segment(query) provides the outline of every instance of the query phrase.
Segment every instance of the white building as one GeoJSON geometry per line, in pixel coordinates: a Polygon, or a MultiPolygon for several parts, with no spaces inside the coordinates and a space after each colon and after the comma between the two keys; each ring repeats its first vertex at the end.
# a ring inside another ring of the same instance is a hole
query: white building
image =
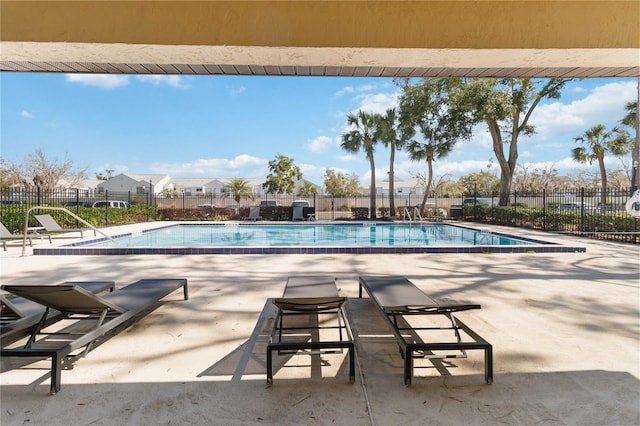
{"type": "Polygon", "coordinates": [[[120,193],[145,194],[152,188],[153,194],[157,195],[162,194],[166,189],[171,191],[174,189],[169,176],[156,174],[150,175],[136,175],[123,173],[109,179],[99,184],[97,189],[100,194],[106,191],[120,193]]]}

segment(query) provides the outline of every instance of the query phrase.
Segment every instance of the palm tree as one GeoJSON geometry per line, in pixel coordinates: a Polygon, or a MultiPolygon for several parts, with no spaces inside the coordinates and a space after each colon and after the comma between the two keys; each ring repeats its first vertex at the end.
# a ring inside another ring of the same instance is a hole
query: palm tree
{"type": "Polygon", "coordinates": [[[311,182],[304,180],[302,184],[298,189],[298,195],[308,197],[312,196],[318,192],[318,187],[311,182]]]}
{"type": "MultiPolygon", "coordinates": [[[[455,140],[439,140],[429,139],[424,142],[412,141],[407,145],[407,149],[410,159],[414,161],[420,161],[425,160],[427,165],[427,177],[426,188],[423,199],[421,211],[421,214],[425,214],[424,209],[426,205],[428,196],[432,193],[433,181],[433,163],[435,159],[444,157],[450,153],[455,144],[455,140]]],[[[423,131],[423,135],[429,132],[425,132],[426,129],[420,129],[423,131]]]]}
{"type": "Polygon", "coordinates": [[[574,138],[574,141],[588,146],[577,147],[572,150],[572,155],[573,159],[581,163],[589,162],[590,165],[597,160],[600,172],[602,185],[601,198],[601,208],[605,208],[606,202],[607,176],[604,161],[605,155],[608,153],[618,156],[625,155],[629,153],[633,147],[633,143],[625,130],[616,127],[612,130],[607,132],[604,125],[599,124],[589,129],[582,135],[574,138]]]}
{"type": "Polygon", "coordinates": [[[633,102],[628,102],[625,106],[626,114],[620,122],[624,125],[633,128],[636,135],[635,145],[632,152],[631,183],[631,193],[633,194],[636,190],[639,177],[638,172],[638,164],[640,161],[640,145],[638,131],[638,124],[637,120],[638,112],[638,101],[633,102]]]}
{"type": "Polygon", "coordinates": [[[628,102],[625,106],[626,114],[620,122],[624,125],[628,126],[634,129],[637,129],[637,118],[638,102],[636,101],[634,102],[628,102]]]}
{"type": "Polygon", "coordinates": [[[405,146],[412,161],[420,161],[425,160],[427,164],[427,176],[421,214],[424,214],[424,208],[428,197],[432,191],[433,181],[433,162],[438,158],[444,157],[449,154],[459,140],[469,139],[471,135],[471,127],[470,118],[463,109],[458,109],[450,97],[461,87],[459,79],[439,79],[427,78],[415,86],[411,86],[407,79],[402,87],[404,93],[400,99],[400,114],[403,122],[409,123],[419,129],[423,140],[419,141],[413,140],[405,146]]]}
{"type": "Polygon", "coordinates": [[[252,200],[255,198],[253,194],[248,181],[244,179],[238,178],[234,178],[227,181],[225,189],[227,193],[233,193],[234,199],[238,205],[243,197],[252,200]]]}
{"type": "Polygon", "coordinates": [[[386,110],[386,115],[379,117],[378,123],[376,123],[376,136],[386,147],[390,148],[389,177],[390,214],[395,217],[394,163],[395,161],[395,154],[396,148],[402,148],[406,142],[414,133],[412,126],[403,126],[399,116],[395,108],[386,110]]]}
{"type": "Polygon", "coordinates": [[[342,135],[342,139],[341,148],[348,152],[357,153],[361,149],[365,152],[366,156],[369,161],[371,170],[370,197],[370,219],[376,219],[376,198],[375,175],[375,164],[374,160],[375,144],[377,143],[376,130],[376,126],[380,118],[380,114],[368,113],[360,110],[355,113],[349,113],[347,116],[347,124],[354,129],[342,135]]]}

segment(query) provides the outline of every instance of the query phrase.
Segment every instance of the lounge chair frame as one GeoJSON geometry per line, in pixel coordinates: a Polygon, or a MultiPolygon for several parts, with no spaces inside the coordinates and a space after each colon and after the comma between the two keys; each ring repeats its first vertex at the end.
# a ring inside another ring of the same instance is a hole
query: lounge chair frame
{"type": "Polygon", "coordinates": [[[147,279],[138,281],[103,297],[96,296],[77,285],[37,286],[16,286],[8,285],[2,287],[8,291],[46,305],[46,309],[38,325],[23,347],[2,348],[0,356],[5,357],[51,358],[51,378],[50,393],[55,394],[61,390],[61,373],[65,362],[74,360],[87,354],[96,340],[123,324],[130,325],[129,321],[153,307],[164,297],[181,287],[183,288],[184,300],[188,300],[187,279],[147,279]],[[62,312],[66,317],[62,319],[77,320],[67,327],[52,333],[43,333],[47,317],[52,308],[62,312]],[[33,287],[46,287],[59,289],[59,293],[50,299],[41,297],[33,291],[33,287]],[[79,322],[86,320],[97,321],[94,328],[78,335],[73,334],[79,322]],[[127,293],[131,293],[133,301],[127,308],[110,301],[110,299],[119,300],[127,293]],[[64,299],[74,299],[74,296],[90,303],[85,306],[64,306],[64,299]],[[48,347],[47,336],[55,335],[59,343],[53,347],[48,347]],[[43,336],[44,346],[37,345],[39,335],[43,336]],[[153,294],[145,297],[145,288],[153,290],[153,294]]]}
{"type": "Polygon", "coordinates": [[[261,221],[262,219],[260,206],[254,206],[250,208],[250,212],[249,216],[243,218],[243,220],[248,220],[261,221]]]}
{"type": "MultiPolygon", "coordinates": [[[[81,238],[84,238],[84,231],[87,229],[79,228],[62,228],[55,220],[51,215],[47,214],[42,214],[40,215],[34,215],[37,221],[41,224],[44,231],[48,233],[65,233],[80,232],[81,238]]],[[[93,231],[95,237],[97,234],[95,228],[93,231]]]]}
{"type": "Polygon", "coordinates": [[[273,303],[277,306],[278,310],[271,335],[270,342],[267,346],[267,387],[271,386],[273,382],[273,352],[276,351],[281,354],[305,353],[309,354],[332,353],[341,353],[345,348],[348,352],[349,362],[349,380],[352,384],[355,380],[355,345],[350,325],[344,311],[345,297],[339,296],[333,277],[319,276],[312,277],[289,277],[282,297],[273,299],[273,303]],[[337,329],[339,340],[325,341],[283,341],[283,335],[290,331],[301,330],[320,330],[323,329],[337,329]],[[302,315],[317,320],[314,325],[295,327],[285,325],[285,317],[302,315]],[[323,323],[317,319],[322,315],[332,316],[337,319],[337,325],[319,325],[323,323]]]}
{"type": "Polygon", "coordinates": [[[483,350],[485,361],[485,380],[487,384],[493,383],[493,356],[492,345],[457,318],[453,314],[463,311],[482,308],[476,304],[440,304],[425,294],[406,278],[394,276],[386,277],[380,277],[360,276],[359,281],[359,298],[362,298],[362,288],[366,290],[370,298],[381,312],[392,331],[404,361],[404,386],[409,386],[412,382],[414,358],[466,358],[466,350],[483,350]],[[406,327],[400,323],[406,323],[402,318],[413,315],[444,315],[450,322],[450,327],[406,327]],[[413,338],[410,334],[422,331],[444,330],[452,330],[456,340],[452,342],[426,342],[421,339],[413,338]],[[384,295],[385,285],[391,285],[400,292],[408,290],[412,296],[405,298],[400,294],[394,294],[392,306],[388,304],[388,290],[384,295]],[[457,354],[434,354],[434,351],[457,351],[457,354]],[[461,332],[467,335],[472,341],[462,341],[461,332]]]}
{"type": "Polygon", "coordinates": [[[305,220],[304,215],[304,208],[300,206],[293,206],[292,209],[292,221],[300,220],[303,221],[305,220]]]}
{"type": "MultiPolygon", "coordinates": [[[[33,333],[38,325],[45,310],[45,306],[19,296],[8,294],[0,294],[0,299],[2,302],[2,322],[0,328],[0,340],[3,346],[8,345],[33,333]]],[[[92,293],[97,294],[107,291],[111,292],[115,290],[115,281],[95,281],[79,282],[66,282],[56,285],[77,285],[92,293]]],[[[45,327],[62,319],[65,315],[61,312],[56,310],[50,310],[43,326],[45,327]]]]}
{"type": "Polygon", "coordinates": [[[44,237],[48,238],[50,243],[52,243],[51,236],[47,234],[24,234],[26,235],[18,234],[12,234],[4,225],[0,223],[0,240],[2,243],[4,251],[7,251],[7,242],[12,241],[17,241],[28,240],[30,246],[33,246],[32,238],[33,236],[44,237]]]}

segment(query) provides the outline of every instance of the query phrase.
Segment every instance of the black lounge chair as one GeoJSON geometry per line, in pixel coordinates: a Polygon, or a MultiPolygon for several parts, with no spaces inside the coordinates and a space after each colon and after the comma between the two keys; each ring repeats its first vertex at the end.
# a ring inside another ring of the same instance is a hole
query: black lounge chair
{"type": "Polygon", "coordinates": [[[144,279],[102,296],[94,295],[76,284],[67,284],[50,286],[5,285],[2,289],[46,306],[39,324],[22,347],[3,347],[0,353],[1,357],[20,357],[51,358],[51,394],[57,393],[61,387],[61,372],[65,361],[84,356],[89,352],[93,343],[99,338],[123,324],[129,325],[136,316],[146,314],[158,306],[161,299],[181,287],[183,288],[184,300],[188,299],[187,279],[144,279]],[[47,333],[43,327],[51,309],[65,314],[61,321],[70,320],[70,325],[54,332],[47,333]],[[91,322],[92,328],[87,330],[86,321],[91,322]]]}
{"type": "MultiPolygon", "coordinates": [[[[2,304],[0,330],[0,340],[4,346],[14,342],[26,336],[30,335],[38,324],[46,308],[41,304],[25,298],[8,293],[2,293],[0,297],[2,304]]],[[[93,281],[91,282],[65,282],[60,285],[77,285],[94,294],[98,294],[108,290],[112,292],[115,288],[115,283],[112,281],[93,281]]],[[[63,317],[62,313],[51,309],[43,326],[47,326],[59,320],[63,317]]]]}
{"type": "Polygon", "coordinates": [[[352,384],[355,380],[354,364],[355,358],[355,350],[352,333],[343,308],[347,298],[339,296],[334,278],[323,276],[311,276],[307,277],[289,277],[282,297],[273,299],[273,303],[278,307],[278,313],[275,320],[270,342],[267,346],[267,386],[271,386],[273,382],[272,361],[273,352],[277,350],[279,354],[291,354],[302,352],[311,354],[340,352],[344,349],[348,349],[349,359],[349,379],[352,384]],[[337,330],[337,340],[327,340],[323,341],[313,336],[312,330],[320,331],[322,329],[332,329],[337,330]],[[303,316],[309,321],[305,324],[285,325],[285,317],[303,316]],[[328,315],[337,318],[337,322],[319,321],[319,315],[328,315]]]}
{"type": "Polygon", "coordinates": [[[405,386],[410,386],[412,378],[414,353],[418,353],[420,358],[466,358],[466,350],[485,350],[485,380],[487,384],[493,383],[493,366],[492,345],[485,340],[454,316],[456,312],[482,308],[476,304],[458,304],[452,303],[442,304],[429,297],[405,277],[389,276],[383,277],[361,276],[359,280],[359,297],[361,297],[363,287],[383,314],[392,330],[404,360],[404,380],[405,386]],[[413,315],[444,315],[451,323],[449,327],[411,327],[408,317],[413,315]],[[442,330],[452,330],[456,341],[442,342],[424,341],[419,332],[442,330]],[[456,351],[452,354],[436,354],[432,351],[456,351]],[[463,341],[461,332],[465,334],[467,338],[463,341]]]}

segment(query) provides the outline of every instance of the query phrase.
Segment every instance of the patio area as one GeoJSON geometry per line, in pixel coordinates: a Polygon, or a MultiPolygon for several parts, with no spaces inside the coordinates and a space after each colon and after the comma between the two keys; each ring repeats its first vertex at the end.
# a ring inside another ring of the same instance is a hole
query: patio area
{"type": "MultiPolygon", "coordinates": [[[[39,284],[78,280],[114,280],[118,288],[143,278],[167,277],[188,278],[190,299],[184,302],[178,292],[166,298],[166,304],[102,344],[62,373],[62,391],[50,397],[47,364],[1,372],[0,379],[1,423],[5,425],[246,424],[428,425],[432,424],[640,424],[640,249],[636,247],[518,230],[520,235],[587,248],[585,253],[512,254],[258,255],[20,256],[21,247],[13,243],[0,259],[2,284],[39,284]],[[494,384],[484,384],[483,354],[472,350],[467,359],[419,361],[411,387],[404,387],[402,376],[403,361],[380,313],[367,297],[358,299],[358,275],[404,275],[434,299],[482,304],[482,309],[460,313],[458,317],[494,346],[494,384]],[[348,297],[346,308],[356,341],[356,382],[349,384],[346,354],[276,357],[273,387],[266,388],[265,350],[276,313],[270,299],[281,295],[288,275],[335,275],[341,294],[348,297]]],[[[110,234],[126,232],[132,227],[108,228],[110,234]]],[[[34,247],[50,246],[48,241],[36,240],[34,247]]],[[[75,240],[57,238],[54,244],[65,244],[75,240]]]]}

